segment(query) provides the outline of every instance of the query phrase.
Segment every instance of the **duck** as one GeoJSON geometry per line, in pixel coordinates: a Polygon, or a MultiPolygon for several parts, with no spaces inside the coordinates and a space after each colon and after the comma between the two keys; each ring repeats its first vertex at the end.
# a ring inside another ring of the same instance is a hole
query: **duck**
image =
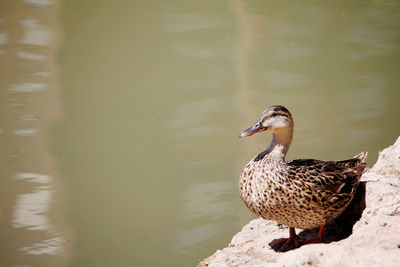
{"type": "Polygon", "coordinates": [[[273,105],[264,110],[258,120],[249,128],[240,133],[239,137],[247,137],[267,130],[272,133],[272,140],[266,149],[252,158],[240,174],[240,196],[245,205],[256,215],[266,220],[272,220],[289,227],[289,238],[282,238],[270,243],[270,247],[281,252],[307,244],[322,243],[325,225],[339,216],[351,202],[354,196],[362,175],[366,168],[367,152],[362,152],[350,159],[338,161],[325,161],[314,159],[298,159],[287,162],[285,158],[291,144],[293,137],[294,124],[292,116],[288,109],[281,105],[273,105]],[[296,234],[295,228],[302,229],[310,229],[319,228],[317,239],[300,242],[296,234]]]}

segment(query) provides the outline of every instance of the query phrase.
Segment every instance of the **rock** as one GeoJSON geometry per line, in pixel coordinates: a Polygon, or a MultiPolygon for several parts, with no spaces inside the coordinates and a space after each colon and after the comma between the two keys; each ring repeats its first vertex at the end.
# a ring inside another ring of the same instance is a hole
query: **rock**
{"type": "MultiPolygon", "coordinates": [[[[237,234],[233,238],[228,247],[218,251],[198,264],[198,267],[211,266],[400,266],[400,136],[395,144],[381,151],[376,164],[363,175],[358,194],[343,214],[328,226],[324,235],[324,241],[330,243],[306,245],[288,252],[280,253],[273,251],[268,244],[276,239],[288,236],[288,228],[271,221],[267,221],[259,218],[251,221],[237,234]]],[[[308,239],[310,235],[316,235],[316,230],[300,232],[299,236],[308,239]]]]}
{"type": "Polygon", "coordinates": [[[392,177],[399,178],[400,176],[400,136],[393,145],[385,149],[379,153],[379,157],[376,163],[371,170],[371,172],[378,173],[384,176],[388,177],[392,177]]]}

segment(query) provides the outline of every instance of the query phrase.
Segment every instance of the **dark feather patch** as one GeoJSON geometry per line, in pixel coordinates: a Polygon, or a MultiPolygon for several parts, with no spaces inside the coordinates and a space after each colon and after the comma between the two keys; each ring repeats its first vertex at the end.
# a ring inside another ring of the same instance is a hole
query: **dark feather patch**
{"type": "Polygon", "coordinates": [[[289,172],[294,174],[293,179],[301,179],[306,183],[313,185],[317,185],[318,188],[333,193],[340,193],[351,194],[357,185],[366,166],[366,163],[359,159],[356,158],[342,161],[323,161],[311,159],[299,159],[288,162],[289,172]]]}

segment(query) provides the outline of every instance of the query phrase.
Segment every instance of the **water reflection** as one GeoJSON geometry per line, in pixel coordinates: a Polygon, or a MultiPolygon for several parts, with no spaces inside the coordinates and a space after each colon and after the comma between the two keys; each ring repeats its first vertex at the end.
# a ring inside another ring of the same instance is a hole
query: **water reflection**
{"type": "Polygon", "coordinates": [[[51,40],[50,39],[51,37],[49,29],[45,26],[41,24],[36,20],[32,19],[22,19],[20,22],[24,30],[20,43],[25,44],[44,46],[48,46],[49,45],[51,40]]]}
{"type": "Polygon", "coordinates": [[[54,0],[23,0],[24,2],[32,5],[36,7],[40,7],[41,8],[46,7],[52,4],[54,4],[54,0]]]}
{"type": "Polygon", "coordinates": [[[33,128],[29,128],[27,129],[18,129],[14,130],[14,135],[19,136],[32,136],[36,135],[37,130],[33,128]]]}
{"type": "Polygon", "coordinates": [[[18,51],[17,53],[17,57],[24,60],[31,60],[33,61],[40,60],[44,59],[44,56],[39,54],[35,54],[24,51],[18,51]]]}
{"type": "Polygon", "coordinates": [[[49,128],[60,116],[60,102],[58,96],[58,70],[55,61],[60,33],[58,9],[61,1],[26,0],[22,1],[1,1],[0,6],[0,85],[4,90],[0,91],[1,121],[0,142],[2,146],[0,157],[2,162],[0,188],[1,215],[0,226],[0,247],[1,251],[0,266],[65,266],[71,255],[71,232],[65,222],[65,205],[63,201],[63,187],[57,164],[50,150],[49,128]]]}
{"type": "Polygon", "coordinates": [[[52,181],[50,176],[32,173],[17,173],[13,179],[17,180],[39,184],[29,193],[17,195],[16,203],[14,207],[14,213],[12,222],[12,226],[18,228],[24,228],[28,230],[39,230],[46,231],[51,229],[51,226],[45,214],[49,211],[49,207],[51,199],[50,185],[52,181]]]}
{"type": "Polygon", "coordinates": [[[9,89],[10,91],[21,92],[35,92],[40,91],[46,88],[46,85],[44,84],[34,83],[24,82],[13,86],[9,89]]]}

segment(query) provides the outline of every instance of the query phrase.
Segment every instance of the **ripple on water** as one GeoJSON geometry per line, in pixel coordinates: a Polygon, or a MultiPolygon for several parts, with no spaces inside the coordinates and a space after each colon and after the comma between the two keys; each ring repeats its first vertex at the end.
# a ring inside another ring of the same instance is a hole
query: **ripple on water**
{"type": "Polygon", "coordinates": [[[50,230],[51,228],[48,220],[45,214],[48,211],[52,193],[49,189],[49,185],[52,180],[50,176],[41,174],[20,172],[14,176],[14,180],[20,180],[40,184],[35,187],[33,191],[28,193],[18,195],[14,209],[12,224],[15,228],[19,228],[23,227],[29,230],[50,230]]]}
{"type": "Polygon", "coordinates": [[[35,92],[40,91],[46,88],[47,86],[46,84],[38,83],[22,82],[24,83],[20,83],[13,86],[9,89],[10,91],[21,92],[35,92]]]}
{"type": "Polygon", "coordinates": [[[35,136],[37,134],[37,130],[33,128],[28,128],[26,129],[18,129],[14,130],[14,135],[17,136],[35,136]]]}
{"type": "Polygon", "coordinates": [[[17,195],[13,213],[12,226],[16,228],[22,228],[31,231],[44,231],[52,237],[46,238],[45,239],[22,247],[18,249],[21,253],[36,255],[46,254],[55,255],[61,250],[64,239],[55,232],[53,226],[46,215],[49,212],[51,199],[53,193],[50,189],[50,185],[52,181],[52,176],[34,173],[19,172],[12,178],[15,180],[23,181],[36,184],[36,185],[31,192],[17,195]]]}

